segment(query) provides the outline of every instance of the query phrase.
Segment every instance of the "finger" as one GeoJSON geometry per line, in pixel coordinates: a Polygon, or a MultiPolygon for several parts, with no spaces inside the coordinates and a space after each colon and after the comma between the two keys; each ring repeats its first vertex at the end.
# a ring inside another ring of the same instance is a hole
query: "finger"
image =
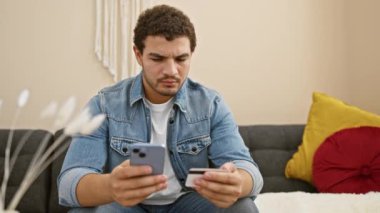
{"type": "Polygon", "coordinates": [[[226,162],[228,163],[223,164],[220,168],[224,170],[226,170],[230,172],[233,172],[237,170],[237,169],[234,163],[230,162],[226,162]]]}
{"type": "Polygon", "coordinates": [[[120,164],[118,164],[122,167],[129,167],[130,165],[130,160],[126,160],[124,161],[120,164]]]}
{"type": "Polygon", "coordinates": [[[196,191],[204,197],[214,203],[220,203],[218,204],[224,203],[230,205],[235,202],[238,198],[234,196],[227,195],[221,194],[211,191],[208,190],[204,188],[198,187],[196,187],[196,191]]]}
{"type": "Polygon", "coordinates": [[[241,181],[240,173],[239,175],[237,169],[236,171],[232,173],[230,172],[206,172],[203,177],[204,179],[208,181],[217,182],[225,184],[234,185],[239,185],[242,180],[241,181]]]}
{"type": "Polygon", "coordinates": [[[238,197],[242,194],[240,187],[237,185],[231,185],[221,184],[217,182],[208,181],[203,179],[199,179],[195,181],[195,184],[200,187],[213,192],[216,193],[233,196],[238,197]]]}
{"type": "Polygon", "coordinates": [[[146,187],[134,189],[132,190],[128,190],[122,195],[127,199],[136,199],[141,198],[145,199],[148,196],[153,193],[164,189],[167,188],[167,183],[165,182],[163,183],[162,183],[146,187]]]}
{"type": "Polygon", "coordinates": [[[166,183],[167,179],[167,177],[163,175],[158,175],[156,176],[145,176],[133,178],[125,179],[117,179],[113,181],[112,180],[111,186],[112,190],[116,193],[118,193],[126,191],[133,189],[135,189],[152,186],[155,185],[162,183],[166,183]]]}
{"type": "Polygon", "coordinates": [[[115,168],[115,177],[119,179],[125,179],[135,177],[150,175],[152,172],[152,168],[149,166],[132,166],[124,164],[125,165],[120,165],[115,168]]]}
{"type": "Polygon", "coordinates": [[[138,170],[133,170],[129,177],[139,176],[139,175],[141,171],[143,176],[144,175],[151,174],[152,170],[152,168],[151,167],[146,165],[142,166],[131,166],[130,164],[130,160],[126,160],[119,164],[120,167],[125,168],[132,169],[136,169],[138,170]]]}
{"type": "Polygon", "coordinates": [[[164,183],[167,181],[167,177],[163,175],[157,175],[155,176],[147,176],[134,178],[123,181],[123,185],[127,186],[124,188],[126,189],[137,189],[152,186],[159,184],[164,183]]]}

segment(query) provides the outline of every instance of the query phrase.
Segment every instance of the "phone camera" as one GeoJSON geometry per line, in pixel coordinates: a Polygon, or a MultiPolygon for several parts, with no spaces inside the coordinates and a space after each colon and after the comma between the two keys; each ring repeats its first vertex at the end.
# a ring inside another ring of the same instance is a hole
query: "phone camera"
{"type": "Polygon", "coordinates": [[[138,148],[134,148],[133,151],[133,153],[138,153],[140,150],[138,148]]]}
{"type": "Polygon", "coordinates": [[[143,158],[147,155],[145,153],[141,152],[140,154],[139,152],[139,157],[143,158]]]}

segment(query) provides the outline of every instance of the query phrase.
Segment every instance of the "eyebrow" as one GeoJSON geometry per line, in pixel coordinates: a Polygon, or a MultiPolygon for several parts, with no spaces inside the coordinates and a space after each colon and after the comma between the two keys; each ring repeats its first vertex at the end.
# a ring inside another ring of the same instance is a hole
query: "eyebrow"
{"type": "MultiPolygon", "coordinates": [[[[167,58],[167,56],[164,56],[157,53],[149,53],[148,55],[152,57],[165,58],[167,58]]],[[[190,55],[188,53],[184,53],[182,54],[174,57],[177,58],[187,57],[190,55]]]]}

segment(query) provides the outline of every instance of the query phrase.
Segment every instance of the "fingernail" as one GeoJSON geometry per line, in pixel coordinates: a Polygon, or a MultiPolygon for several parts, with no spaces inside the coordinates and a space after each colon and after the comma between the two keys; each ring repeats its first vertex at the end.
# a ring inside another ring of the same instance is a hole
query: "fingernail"
{"type": "Polygon", "coordinates": [[[199,185],[201,184],[201,180],[199,179],[195,179],[194,182],[194,184],[199,185]]]}
{"type": "Polygon", "coordinates": [[[162,189],[167,187],[167,184],[166,183],[162,183],[162,185],[161,183],[159,187],[162,189]]]}
{"type": "Polygon", "coordinates": [[[151,172],[152,174],[152,168],[150,167],[146,167],[145,171],[150,174],[151,172]]]}

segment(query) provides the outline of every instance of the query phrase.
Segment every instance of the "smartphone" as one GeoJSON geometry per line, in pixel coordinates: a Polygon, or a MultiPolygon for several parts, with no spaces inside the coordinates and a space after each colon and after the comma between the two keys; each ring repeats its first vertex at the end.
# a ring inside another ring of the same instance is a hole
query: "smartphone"
{"type": "Polygon", "coordinates": [[[164,146],[151,144],[137,143],[139,144],[132,144],[130,150],[130,164],[135,166],[138,165],[148,165],[152,167],[152,174],[154,175],[161,174],[163,173],[164,165],[165,152],[165,148],[164,146]]]}
{"type": "Polygon", "coordinates": [[[203,174],[208,171],[213,172],[226,172],[226,171],[221,169],[215,168],[191,168],[189,171],[186,181],[185,186],[190,187],[195,187],[194,180],[195,182],[195,179],[202,177],[203,174]]]}

